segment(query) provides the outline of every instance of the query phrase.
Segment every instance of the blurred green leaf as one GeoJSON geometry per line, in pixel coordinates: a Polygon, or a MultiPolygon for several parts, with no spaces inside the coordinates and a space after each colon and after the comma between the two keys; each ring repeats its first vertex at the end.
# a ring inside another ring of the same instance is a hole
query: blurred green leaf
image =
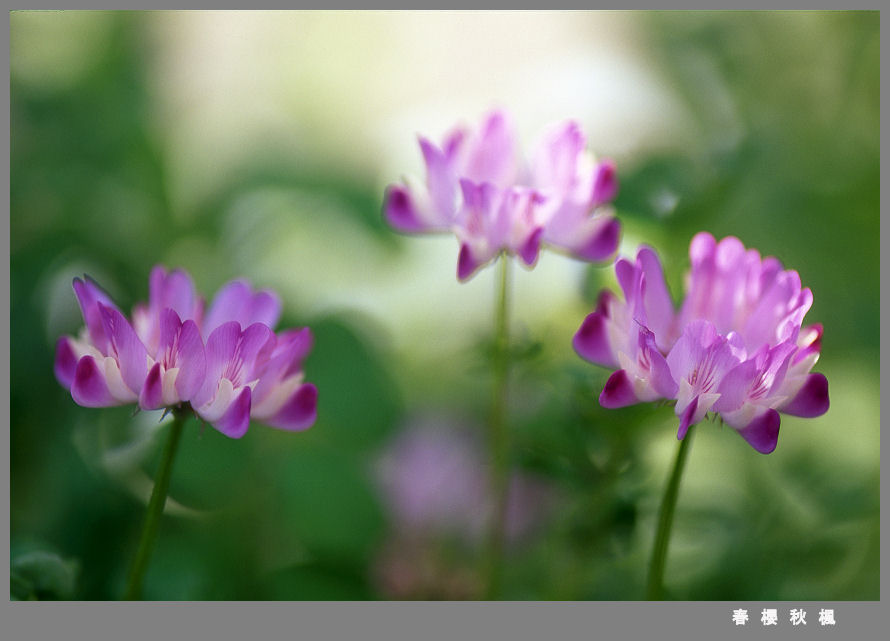
{"type": "Polygon", "coordinates": [[[373,593],[364,576],[346,571],[341,568],[331,567],[316,563],[289,567],[275,573],[269,578],[266,588],[266,598],[273,600],[364,600],[373,599],[373,593]]]}
{"type": "Polygon", "coordinates": [[[365,451],[381,444],[397,423],[401,403],[395,383],[387,368],[383,355],[360,333],[352,329],[349,324],[336,317],[320,318],[311,324],[315,342],[313,349],[304,367],[320,390],[318,405],[318,421],[313,430],[313,436],[351,451],[365,451]]]}
{"type": "Polygon", "coordinates": [[[307,548],[312,558],[328,564],[365,564],[379,543],[385,528],[384,514],[370,483],[370,479],[353,457],[327,448],[306,447],[292,453],[284,472],[278,494],[284,527],[294,536],[295,542],[307,548]]]}
{"type": "Polygon", "coordinates": [[[10,563],[11,585],[11,598],[18,600],[65,600],[73,598],[78,574],[80,570],[78,561],[67,560],[55,553],[43,550],[34,550],[12,556],[10,563]]]}

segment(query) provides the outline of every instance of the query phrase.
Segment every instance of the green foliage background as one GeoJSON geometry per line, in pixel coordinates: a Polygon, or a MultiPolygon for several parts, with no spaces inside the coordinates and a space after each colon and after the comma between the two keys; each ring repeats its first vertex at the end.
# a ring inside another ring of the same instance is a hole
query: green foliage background
{"type": "MultiPolygon", "coordinates": [[[[717,422],[700,425],[682,487],[667,569],[669,598],[720,600],[864,600],[879,599],[879,17],[877,13],[731,13],[638,13],[651,67],[695,117],[695,145],[636,158],[622,173],[617,206],[626,233],[658,247],[675,297],[680,295],[689,238],[699,230],[734,236],[798,270],[816,298],[806,321],[824,323],[823,357],[817,366],[830,380],[832,409],[818,420],[784,418],[777,452],[762,457],[717,422]],[[736,124],[728,132],[727,104],[736,124]]],[[[148,88],[151,13],[102,15],[107,41],[88,69],[69,83],[46,84],[13,70],[11,77],[11,598],[116,599],[121,594],[144,510],[143,498],[164,436],[153,415],[131,419],[132,408],[92,410],[77,407],[51,374],[55,338],[80,327],[70,279],[86,270],[109,289],[124,310],[146,297],[148,271],[158,262],[188,268],[206,295],[236,275],[232,256],[251,233],[266,234],[262,251],[272,251],[283,218],[249,220],[233,231],[227,212],[252,194],[275,193],[285,204],[295,194],[335,203],[351,216],[353,231],[383,256],[398,256],[413,240],[390,233],[381,220],[381,181],[329,160],[291,164],[275,151],[243,161],[236,178],[198,200],[185,216],[171,204],[171,159],[149,117],[155,97],[148,88]]],[[[395,527],[372,475],[379,452],[418,412],[430,407],[483,423],[488,401],[488,339],[483,329],[437,368],[396,350],[373,318],[342,305],[305,317],[299,300],[287,300],[282,326],[310,325],[317,340],[305,370],[321,391],[318,423],[298,437],[255,425],[241,442],[189,423],[174,470],[170,508],[146,579],[147,599],[392,599],[376,577],[382,553],[395,527]]],[[[560,497],[532,537],[508,553],[504,596],[510,599],[641,599],[658,502],[675,449],[675,419],[669,408],[644,406],[606,412],[595,400],[609,372],[587,365],[567,349],[568,337],[518,327],[510,409],[513,465],[550,482],[560,497]]],[[[444,540],[429,548],[445,584],[450,571],[478,566],[479,552],[444,540]]],[[[21,40],[34,17],[12,14],[12,56],[39,56],[52,40],[21,40]]],[[[591,266],[577,296],[591,306],[600,288],[614,285],[610,270],[591,266]]],[[[87,37],[91,15],[72,21],[48,12],[59,36],[87,37]]],[[[450,598],[451,592],[435,584],[410,598],[450,598]]],[[[336,240],[314,239],[336,253],[336,240]]],[[[263,274],[247,272],[258,286],[263,274]]],[[[578,327],[584,315],[565,321],[578,327]]]]}

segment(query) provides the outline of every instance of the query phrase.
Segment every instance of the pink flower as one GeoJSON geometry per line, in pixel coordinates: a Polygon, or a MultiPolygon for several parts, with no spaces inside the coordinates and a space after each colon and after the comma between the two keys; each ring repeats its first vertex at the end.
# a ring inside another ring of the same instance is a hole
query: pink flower
{"type": "MultiPolygon", "coordinates": [[[[383,495],[401,535],[453,535],[469,543],[478,544],[484,536],[486,522],[491,516],[493,501],[483,449],[471,432],[445,420],[430,418],[414,422],[389,443],[378,462],[377,475],[383,495]]],[[[547,514],[555,496],[554,489],[535,477],[517,472],[511,475],[505,529],[507,540],[514,544],[532,532],[547,514]]]]}
{"type": "Polygon", "coordinates": [[[145,411],[190,403],[197,414],[227,436],[239,438],[246,432],[251,417],[285,430],[307,429],[315,421],[317,394],[316,386],[303,382],[302,362],[311,348],[312,338],[308,328],[275,334],[272,329],[281,313],[281,302],[272,291],[253,292],[245,281],[235,281],[222,288],[205,315],[204,302],[196,293],[191,278],[181,270],[167,271],[158,265],[151,272],[148,303],[134,306],[131,323],[100,288],[89,278],[74,280],[74,288],[86,325],[78,338],[63,337],[58,340],[54,370],[58,381],[70,391],[75,402],[85,407],[103,407],[136,402],[145,411]]]}
{"type": "Polygon", "coordinates": [[[422,185],[391,184],[385,193],[384,215],[391,226],[405,233],[454,232],[460,243],[458,278],[464,281],[502,252],[517,256],[528,266],[535,265],[542,242],[558,247],[583,260],[598,261],[610,257],[617,248],[620,226],[606,206],[618,192],[613,163],[606,161],[597,163],[585,148],[585,138],[578,125],[570,121],[550,127],[543,135],[529,164],[520,155],[517,136],[506,113],[495,111],[487,115],[477,130],[459,126],[446,136],[440,147],[421,136],[419,141],[426,168],[426,183],[422,185]]]}
{"type": "Polygon", "coordinates": [[[623,302],[608,291],[602,292],[596,310],[588,315],[574,338],[574,348],[584,359],[616,370],[609,378],[600,396],[600,403],[609,409],[662,398],[676,401],[675,411],[680,420],[678,438],[683,439],[690,425],[701,421],[709,411],[717,413],[760,453],[773,452],[777,443],[781,413],[810,418],[824,414],[829,408],[828,383],[824,375],[810,372],[819,357],[822,325],[801,326],[814,298],[809,288],[802,288],[798,272],[784,269],[776,258],[762,258],[755,249],[746,250],[740,240],[730,236],[717,243],[709,233],[696,234],[690,245],[691,270],[687,279],[687,294],[678,312],[674,310],[657,254],[647,246],[640,249],[634,262],[624,258],[616,262],[616,275],[625,297],[623,302]]]}

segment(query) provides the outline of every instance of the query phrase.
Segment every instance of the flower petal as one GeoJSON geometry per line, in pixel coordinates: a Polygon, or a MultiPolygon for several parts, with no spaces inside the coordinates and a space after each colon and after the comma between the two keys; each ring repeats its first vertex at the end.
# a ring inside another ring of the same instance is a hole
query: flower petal
{"type": "Polygon", "coordinates": [[[179,331],[176,360],[179,371],[175,384],[176,391],[182,401],[189,401],[197,393],[203,381],[206,371],[206,361],[203,341],[196,323],[191,320],[186,320],[182,325],[179,331]]]}
{"type": "Polygon", "coordinates": [[[744,353],[735,343],[735,337],[720,335],[709,321],[700,320],[688,324],[666,358],[673,377],[677,381],[686,380],[691,386],[692,394],[697,396],[707,394],[715,396],[707,404],[708,410],[719,397],[717,391],[723,378],[742,361],[744,353]]]}
{"type": "Polygon", "coordinates": [[[467,153],[463,175],[476,182],[489,182],[502,188],[510,184],[516,179],[516,142],[512,125],[504,111],[492,111],[467,143],[467,153]]]}
{"type": "Polygon", "coordinates": [[[584,260],[591,261],[601,261],[611,256],[617,249],[620,237],[620,224],[614,217],[608,216],[603,219],[601,223],[591,227],[586,237],[580,240],[576,248],[572,250],[575,255],[584,260]]]}
{"type": "Polygon", "coordinates": [[[250,287],[243,280],[235,280],[223,286],[212,302],[207,315],[204,327],[204,334],[208,335],[227,322],[234,321],[240,324],[244,309],[247,305],[251,295],[250,287]]]}
{"type": "Polygon", "coordinates": [[[100,366],[92,356],[86,355],[78,361],[71,387],[72,397],[77,404],[86,407],[108,407],[121,404],[121,401],[114,398],[109,390],[105,375],[104,367],[100,366]]]}
{"type": "Polygon", "coordinates": [[[654,333],[646,328],[641,326],[638,337],[638,348],[644,361],[649,363],[648,380],[650,386],[660,396],[664,398],[672,398],[677,394],[678,385],[674,379],[666,359],[661,353],[656,345],[654,333]]]}
{"type": "Polygon", "coordinates": [[[463,243],[461,246],[458,261],[457,276],[460,281],[465,281],[474,275],[477,270],[491,260],[492,256],[487,256],[483,255],[477,258],[469,244],[463,243]]]}
{"type": "Polygon", "coordinates": [[[155,357],[155,361],[163,361],[167,368],[176,366],[177,344],[177,340],[182,326],[182,322],[179,315],[174,309],[168,308],[163,308],[159,314],[159,323],[160,333],[158,347],[155,357]]]}
{"type": "Polygon", "coordinates": [[[618,183],[614,163],[610,160],[603,160],[597,167],[593,185],[592,201],[595,208],[614,199],[618,191],[618,183]]]}
{"type": "Polygon", "coordinates": [[[254,323],[244,328],[241,334],[234,357],[242,362],[244,367],[245,383],[256,379],[256,373],[258,356],[264,351],[270,351],[274,346],[276,338],[274,333],[269,327],[262,323],[254,323]]]}
{"type": "Polygon", "coordinates": [[[224,286],[219,292],[213,301],[207,315],[203,330],[205,336],[209,336],[217,327],[228,321],[236,321],[243,327],[259,322],[264,324],[271,328],[275,326],[281,314],[281,302],[277,295],[270,291],[264,290],[254,294],[248,283],[242,280],[235,280],[224,286]]]}
{"type": "Polygon", "coordinates": [[[696,370],[699,365],[704,359],[710,346],[719,338],[712,324],[707,321],[701,320],[687,324],[682,334],[667,356],[667,361],[675,379],[685,378],[688,374],[696,370]]]}
{"type": "Polygon", "coordinates": [[[139,406],[145,410],[152,410],[161,408],[163,405],[163,390],[162,367],[160,363],[156,362],[149,371],[139,396],[139,406]]]}
{"type": "Polygon", "coordinates": [[[829,410],[828,380],[822,373],[811,373],[797,395],[786,404],[778,409],[784,413],[800,417],[811,418],[823,415],[829,410]]]}
{"type": "Polygon", "coordinates": [[[233,400],[220,418],[211,423],[215,428],[230,438],[242,438],[249,428],[251,400],[251,389],[245,386],[238,396],[233,400]]]}
{"type": "Polygon", "coordinates": [[[636,264],[625,258],[619,258],[615,264],[615,272],[618,283],[622,290],[628,309],[634,310],[634,303],[636,299],[640,288],[639,286],[640,274],[636,264]]]}
{"type": "Polygon", "coordinates": [[[317,398],[318,394],[316,386],[310,383],[302,385],[298,388],[279,410],[276,414],[264,421],[270,426],[291,431],[298,431],[307,429],[315,422],[317,414],[317,398]]]}
{"type": "Polygon", "coordinates": [[[583,132],[575,121],[567,121],[547,130],[536,151],[533,163],[533,186],[544,191],[561,197],[568,195],[577,181],[578,157],[583,153],[586,141],[583,132]]]}
{"type": "Polygon", "coordinates": [[[107,354],[109,337],[107,337],[98,304],[114,309],[118,309],[101,287],[86,275],[84,280],[77,278],[73,279],[73,286],[92,343],[103,355],[107,354]]]}
{"type": "Polygon", "coordinates": [[[635,392],[633,384],[625,370],[621,369],[614,372],[607,381],[599,397],[599,401],[602,406],[609,409],[615,409],[635,404],[639,402],[635,392]]]}
{"type": "Polygon", "coordinates": [[[771,344],[788,339],[791,331],[800,327],[800,323],[812,303],[812,293],[807,289],[802,291],[799,274],[795,271],[790,270],[779,273],[769,288],[763,292],[747,321],[744,333],[750,345],[758,347],[762,344],[771,344]]]}
{"type": "Polygon", "coordinates": [[[274,356],[288,352],[287,359],[291,364],[289,368],[283,373],[285,377],[301,369],[302,363],[310,352],[314,342],[314,338],[311,331],[308,327],[298,329],[294,329],[283,332],[279,335],[274,356]]]}
{"type": "Polygon", "coordinates": [[[430,228],[420,215],[410,191],[405,187],[398,185],[390,185],[385,192],[384,201],[384,215],[388,223],[397,230],[407,233],[414,233],[426,231],[430,228]]]}
{"type": "Polygon", "coordinates": [[[178,314],[172,308],[163,309],[160,316],[161,332],[157,360],[163,363],[165,369],[178,368],[178,372],[175,383],[175,389],[179,400],[189,401],[201,386],[206,372],[206,362],[203,342],[197,325],[192,319],[182,323],[178,314]]]}
{"type": "Polygon", "coordinates": [[[263,402],[266,398],[281,381],[300,372],[302,361],[308,353],[312,345],[312,335],[308,327],[300,330],[292,330],[278,336],[277,341],[271,354],[262,366],[262,371],[258,371],[259,379],[253,390],[253,405],[263,402]]]}
{"type": "Polygon", "coordinates": [[[713,235],[708,232],[699,232],[693,238],[690,243],[689,256],[693,268],[705,261],[713,259],[717,244],[713,235]]]}
{"type": "Polygon", "coordinates": [[[54,365],[54,374],[62,386],[69,390],[74,379],[77,366],[79,360],[75,351],[68,337],[62,337],[57,341],[54,365]]]}
{"type": "Polygon", "coordinates": [[[108,337],[110,346],[109,352],[117,361],[124,383],[134,394],[138,395],[142,389],[148,369],[148,355],[145,347],[125,317],[115,308],[107,307],[102,304],[98,303],[105,333],[108,337]]]}
{"type": "MultiPolygon", "coordinates": [[[[486,182],[477,183],[462,177],[460,185],[463,202],[462,215],[466,216],[462,226],[472,235],[483,233],[493,226],[495,212],[497,212],[502,201],[502,192],[494,184],[486,182]]],[[[509,216],[505,216],[503,228],[500,235],[505,235],[509,225],[509,216]]]]}
{"type": "Polygon", "coordinates": [[[437,223],[446,224],[454,218],[455,208],[456,180],[447,158],[437,147],[424,137],[419,137],[419,142],[426,166],[428,190],[433,209],[433,218],[437,223]]]}
{"type": "Polygon", "coordinates": [[[776,448],[780,425],[780,415],[776,410],[767,408],[763,413],[756,417],[746,426],[737,430],[742,437],[756,450],[763,454],[769,454],[776,448]]]}
{"type": "MultiPolygon", "coordinates": [[[[242,331],[239,324],[233,320],[222,325],[213,332],[208,339],[205,350],[206,366],[203,385],[193,398],[193,405],[204,406],[218,403],[219,388],[226,380],[236,389],[254,382],[257,378],[259,371],[265,363],[257,363],[260,352],[269,352],[275,339],[274,332],[262,323],[254,323],[242,331]]],[[[210,422],[215,420],[211,414],[210,422]]]]}
{"type": "Polygon", "coordinates": [[[207,340],[205,348],[205,359],[206,367],[203,385],[192,399],[194,406],[199,407],[203,406],[212,400],[216,394],[223,373],[233,357],[241,335],[241,331],[239,323],[235,321],[229,321],[219,326],[212,332],[207,340]]]}
{"type": "Polygon", "coordinates": [[[713,290],[712,285],[715,279],[716,269],[714,262],[714,255],[716,248],[716,241],[712,235],[706,232],[700,232],[691,240],[689,252],[691,267],[687,280],[687,293],[682,306],[681,316],[687,322],[697,319],[707,318],[711,296],[713,290]]]}
{"type": "Polygon", "coordinates": [[[799,350],[793,359],[792,365],[796,365],[806,359],[812,359],[813,363],[817,360],[821,349],[821,343],[823,332],[823,324],[817,323],[802,329],[798,337],[798,342],[799,350]]]}
{"type": "Polygon", "coordinates": [[[152,269],[149,281],[149,305],[157,313],[166,308],[171,308],[183,319],[194,319],[199,310],[196,304],[198,299],[192,279],[187,273],[179,269],[174,269],[168,273],[163,266],[158,265],[152,269]]]}
{"type": "Polygon", "coordinates": [[[757,363],[753,359],[744,362],[731,369],[719,384],[718,391],[720,397],[714,404],[713,409],[718,412],[729,412],[738,410],[749,398],[749,392],[754,381],[758,374],[757,363]]]}
{"type": "Polygon", "coordinates": [[[677,436],[678,440],[682,440],[688,432],[688,428],[694,423],[695,415],[698,409],[698,402],[699,398],[695,397],[687,407],[683,411],[680,415],[680,422],[677,436]]]}
{"type": "Polygon", "coordinates": [[[643,301],[646,309],[647,326],[654,332],[656,341],[660,349],[667,353],[670,349],[674,338],[671,334],[675,313],[673,303],[667,288],[663,271],[659,258],[655,251],[648,247],[642,246],[637,253],[637,263],[642,270],[644,279],[642,286],[643,301]]]}
{"type": "Polygon", "coordinates": [[[538,258],[541,242],[541,238],[544,230],[539,226],[530,234],[519,250],[518,254],[524,263],[530,266],[534,265],[538,258]]]}
{"type": "Polygon", "coordinates": [[[601,312],[593,312],[586,317],[573,339],[573,347],[580,356],[593,363],[606,367],[617,367],[618,363],[613,353],[609,340],[607,328],[608,319],[601,312]]]}

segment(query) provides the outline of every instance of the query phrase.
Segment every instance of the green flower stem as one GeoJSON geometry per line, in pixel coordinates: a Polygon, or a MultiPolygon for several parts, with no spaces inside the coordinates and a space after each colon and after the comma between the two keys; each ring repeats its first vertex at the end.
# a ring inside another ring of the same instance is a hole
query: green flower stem
{"type": "Polygon", "coordinates": [[[125,595],[125,600],[141,600],[143,579],[157,535],[169,488],[174,458],[183,428],[190,411],[187,407],[173,410],[174,417],[163,453],[155,484],[149,502],[136,555],[132,564],[125,595]]]}
{"type": "Polygon", "coordinates": [[[684,466],[692,440],[693,427],[690,427],[685,436],[680,442],[674,466],[663,496],[659,512],[657,528],[649,570],[646,593],[647,600],[663,600],[663,579],[671,528],[678,495],[679,486],[684,466]]]}
{"type": "Polygon", "coordinates": [[[508,454],[509,448],[506,417],[507,383],[509,364],[508,308],[509,300],[509,274],[510,260],[503,253],[500,257],[500,275],[495,313],[495,336],[493,360],[493,387],[489,431],[489,444],[492,460],[490,481],[494,503],[488,536],[486,590],[485,597],[490,600],[497,598],[500,590],[508,489],[508,454]]]}

